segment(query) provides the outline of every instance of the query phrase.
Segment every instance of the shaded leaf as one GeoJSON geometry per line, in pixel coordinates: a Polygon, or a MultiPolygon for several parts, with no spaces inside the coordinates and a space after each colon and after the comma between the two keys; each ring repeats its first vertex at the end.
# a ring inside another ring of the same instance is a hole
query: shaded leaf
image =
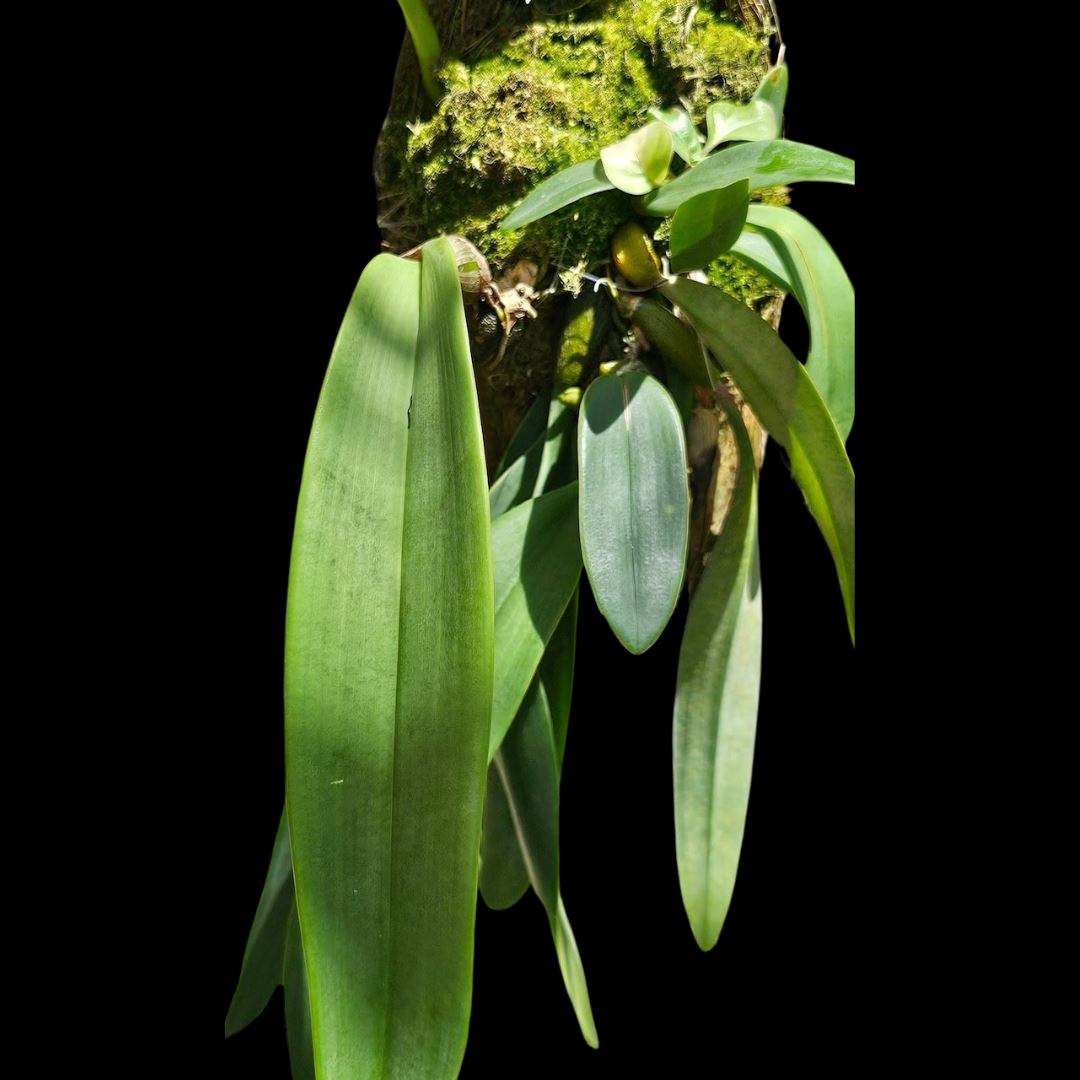
{"type": "Polygon", "coordinates": [[[704,192],[679,205],[672,220],[669,244],[671,272],[680,273],[706,266],[726,251],[738,240],[746,220],[749,200],[748,181],[741,180],[725,188],[704,192]]]}
{"type": "Polygon", "coordinates": [[[681,893],[696,941],[704,951],[716,943],[730,904],[742,842],[750,787],[760,684],[761,638],[761,602],[757,548],[757,474],[751,445],[737,408],[723,392],[716,396],[735,432],[738,451],[737,475],[730,508],[692,599],[680,650],[675,701],[673,751],[676,845],[681,893]]]}
{"type": "Polygon", "coordinates": [[[593,159],[568,168],[539,184],[501,223],[500,230],[507,231],[522,227],[578,200],[597,193],[612,189],[616,186],[607,176],[599,159],[593,159]]]}
{"type": "Polygon", "coordinates": [[[636,130],[620,141],[605,147],[599,152],[605,175],[616,188],[632,195],[644,195],[664,182],[671,162],[674,147],[672,133],[666,123],[654,121],[636,130]]]}
{"type": "Polygon", "coordinates": [[[533,443],[518,457],[512,461],[492,486],[489,499],[490,513],[493,519],[541,492],[569,482],[573,479],[575,460],[573,433],[576,413],[556,398],[547,403],[547,426],[533,443]]]}
{"type": "Polygon", "coordinates": [[[316,1080],[309,999],[300,928],[294,903],[292,907],[287,931],[282,980],[284,991],[286,1029],[292,1076],[292,1080],[316,1080]]]}
{"type": "Polygon", "coordinates": [[[747,180],[751,191],[766,187],[812,181],[854,184],[854,164],[852,160],[809,145],[783,140],[738,144],[712,154],[658,190],[646,196],[642,204],[648,213],[660,216],[672,214],[685,201],[704,192],[727,187],[739,180],[747,180]]]}
{"type": "Polygon", "coordinates": [[[527,411],[521,422],[511,438],[496,469],[496,478],[502,475],[507,469],[545,434],[548,422],[549,402],[541,396],[536,399],[527,411]]]}
{"type": "Polygon", "coordinates": [[[683,579],[687,549],[689,504],[685,436],[679,413],[669,393],[658,380],[639,372],[601,377],[591,384],[582,402],[579,429],[579,465],[581,545],[585,565],[598,606],[622,644],[633,653],[642,653],[656,641],[675,607],[683,579]]]}
{"type": "Polygon", "coordinates": [[[288,815],[318,1075],[323,1080],[392,1075],[456,1077],[464,1051],[470,1004],[478,855],[491,703],[493,616],[491,552],[483,446],[465,320],[453,248],[442,238],[425,246],[420,264],[381,254],[364,270],[335,345],[309,440],[295,528],[286,623],[285,707],[288,815]]]}
{"type": "Polygon", "coordinates": [[[545,649],[576,588],[582,567],[577,516],[577,483],[572,483],[540,496],[505,513],[492,523],[492,546],[495,580],[495,670],[497,674],[493,691],[489,757],[493,757],[526,694],[545,649]]]}
{"type": "Polygon", "coordinates": [[[787,450],[793,474],[834,558],[851,635],[854,643],[854,475],[841,438],[825,404],[809,375],[772,328],[751,309],[714,287],[680,279],[661,290],[691,321],[771,436],[787,450]]]}
{"type": "Polygon", "coordinates": [[[699,340],[696,331],[683,320],[679,319],[668,307],[651,297],[645,297],[634,308],[631,316],[632,322],[643,330],[651,345],[659,351],[665,361],[682,373],[692,384],[711,387],[718,381],[719,373],[709,359],[699,340]]]}
{"type": "Polygon", "coordinates": [[[854,332],[855,324],[853,287],[841,263],[820,231],[801,215],[787,207],[756,205],[751,208],[747,219],[752,228],[743,233],[733,248],[733,253],[795,296],[806,317],[810,333],[810,345],[805,366],[833,417],[842,438],[846,440],[854,420],[854,332]]]}
{"type": "Polygon", "coordinates": [[[243,1029],[262,1012],[280,983],[289,918],[294,906],[293,876],[287,819],[284,810],[281,816],[268,870],[245,949],[241,972],[225,1023],[225,1037],[229,1036],[243,1029]]]}

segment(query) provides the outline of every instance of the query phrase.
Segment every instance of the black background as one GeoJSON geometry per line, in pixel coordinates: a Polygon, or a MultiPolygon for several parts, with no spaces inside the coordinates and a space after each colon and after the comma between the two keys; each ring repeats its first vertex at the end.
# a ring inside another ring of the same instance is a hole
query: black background
{"type": "MultiPolygon", "coordinates": [[[[495,913],[478,904],[472,1022],[462,1079],[514,1076],[680,1076],[703,1056],[710,1072],[846,1059],[854,1030],[873,1020],[876,989],[870,982],[888,927],[880,924],[874,865],[876,828],[868,797],[880,766],[880,748],[856,710],[856,667],[831,558],[776,447],[770,444],[760,488],[764,636],[761,704],[750,807],[737,887],[720,943],[708,955],[697,950],[682,907],[675,865],[671,782],[671,709],[685,598],[659,643],[640,658],[625,654],[597,612],[583,577],[575,692],[562,787],[562,889],[585,964],[601,1049],[586,1048],[563,988],[543,910],[531,892],[511,911],[495,913]]],[[[219,895],[225,914],[223,1011],[228,1006],[265,871],[283,798],[282,655],[286,585],[293,518],[309,426],[334,337],[361,269],[380,248],[370,164],[387,105],[402,27],[396,8],[385,0],[385,29],[373,25],[371,8],[323,22],[313,15],[251,30],[237,84],[221,110],[240,169],[224,197],[228,234],[218,270],[230,285],[216,353],[232,356],[237,387],[233,449],[223,479],[229,504],[224,596],[216,626],[228,641],[227,677],[212,707],[223,737],[224,835],[219,895]]],[[[786,136],[857,158],[860,72],[851,11],[843,5],[780,4],[790,75],[786,136]]],[[[279,993],[261,1018],[226,1044],[224,1076],[272,1079],[289,1076],[279,993]]],[[[859,288],[854,188],[835,185],[797,186],[793,205],[822,228],[859,288]]],[[[781,331],[797,353],[805,351],[806,324],[789,301],[781,331]]],[[[858,472],[860,432],[875,415],[862,381],[850,453],[858,472]]]]}

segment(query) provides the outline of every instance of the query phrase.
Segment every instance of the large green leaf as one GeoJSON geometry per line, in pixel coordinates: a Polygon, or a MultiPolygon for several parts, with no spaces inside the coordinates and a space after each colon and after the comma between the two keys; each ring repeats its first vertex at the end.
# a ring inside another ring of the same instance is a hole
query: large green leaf
{"type": "Polygon", "coordinates": [[[755,205],[750,208],[747,220],[751,228],[742,234],[732,249],[733,253],[795,296],[806,316],[810,332],[810,345],[805,366],[825,401],[843,439],[849,434],[854,419],[854,290],[842,264],[820,231],[801,215],[786,207],[755,205]]]}
{"type": "Polygon", "coordinates": [[[737,241],[746,221],[749,195],[747,181],[741,180],[725,188],[705,192],[681,204],[673,217],[669,243],[671,272],[678,273],[704,267],[726,251],[737,241]]]}
{"type": "Polygon", "coordinates": [[[495,580],[495,682],[492,703],[489,757],[493,757],[525,696],[546,647],[577,586],[582,564],[578,534],[577,483],[571,483],[531,500],[503,514],[492,523],[492,544],[495,580]]]}
{"type": "Polygon", "coordinates": [[[760,682],[761,640],[761,594],[758,574],[756,469],[749,439],[738,410],[725,394],[717,395],[736,436],[738,465],[731,505],[691,602],[680,651],[675,701],[673,749],[676,849],[682,898],[698,945],[705,951],[715,946],[730,903],[743,837],[751,777],[760,682]]]}
{"type": "Polygon", "coordinates": [[[615,186],[607,176],[599,159],[592,159],[566,169],[544,181],[533,190],[501,223],[500,229],[506,231],[522,227],[582,198],[601,192],[613,189],[615,186]]]}
{"type": "Polygon", "coordinates": [[[683,580],[688,539],[689,499],[685,437],[679,412],[669,393],[657,379],[639,372],[597,378],[589,387],[582,402],[579,429],[579,465],[581,544],[585,565],[598,606],[622,644],[632,653],[642,653],[656,641],[674,610],[683,580]]]}
{"type": "Polygon", "coordinates": [[[663,293],[686,315],[731,377],[770,435],[787,450],[794,478],[800,487],[833,556],[844,601],[850,633],[854,643],[854,473],[833,419],[809,375],[771,327],[753,311],[715,287],[681,279],[662,288],[663,293]]]}
{"type": "Polygon", "coordinates": [[[442,238],[425,246],[420,264],[381,254],[364,270],[334,348],[309,441],[295,527],[286,624],[285,712],[288,815],[319,1080],[364,1080],[383,1077],[452,1078],[463,1057],[470,1005],[478,854],[491,705],[494,603],[487,489],[478,409],[454,252],[442,238]]]}
{"type": "Polygon", "coordinates": [[[673,213],[685,201],[704,192],[726,187],[740,180],[748,180],[750,190],[808,181],[854,183],[854,164],[852,160],[815,147],[786,140],[771,140],[738,144],[714,153],[667,184],[645,197],[643,205],[650,214],[665,216],[673,213]]]}
{"type": "Polygon", "coordinates": [[[280,820],[269,867],[246,945],[240,976],[225,1023],[226,1038],[243,1029],[262,1012],[280,983],[289,920],[294,907],[293,877],[287,819],[283,810],[280,820]]]}

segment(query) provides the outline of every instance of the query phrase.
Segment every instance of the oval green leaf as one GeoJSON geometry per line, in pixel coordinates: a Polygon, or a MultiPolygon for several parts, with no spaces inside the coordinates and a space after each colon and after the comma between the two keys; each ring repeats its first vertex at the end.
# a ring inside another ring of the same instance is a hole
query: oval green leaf
{"type": "Polygon", "coordinates": [[[494,608],[488,497],[478,406],[454,251],[442,238],[425,246],[420,264],[381,254],[364,270],[334,348],[309,440],[294,535],[286,625],[285,704],[288,817],[319,1080],[407,1075],[455,1078],[464,1052],[470,1005],[478,856],[491,707],[494,608]]]}
{"type": "Polygon", "coordinates": [[[501,223],[500,229],[504,231],[520,228],[552,213],[578,200],[597,193],[613,189],[615,185],[608,177],[599,159],[592,159],[564,170],[539,184],[501,223]]]}
{"type": "Polygon", "coordinates": [[[760,682],[761,650],[761,594],[758,571],[756,470],[750,442],[738,410],[725,393],[716,396],[736,434],[738,463],[731,505],[692,599],[680,651],[674,712],[673,756],[676,848],[681,894],[696,941],[706,951],[715,946],[731,900],[743,837],[751,778],[760,682]]]}
{"type": "Polygon", "coordinates": [[[752,205],[746,220],[753,228],[743,233],[733,247],[733,253],[795,296],[807,319],[811,339],[805,367],[825,400],[843,440],[847,439],[854,420],[854,340],[855,334],[854,289],[839,259],[819,230],[801,215],[786,207],[752,205]]]}
{"type": "Polygon", "coordinates": [[[747,179],[751,191],[771,186],[813,181],[854,184],[854,164],[852,160],[815,147],[786,140],[772,140],[739,144],[712,154],[657,191],[645,197],[643,204],[648,213],[658,216],[672,215],[683,202],[704,192],[726,187],[739,180],[747,179]]]}
{"type": "Polygon", "coordinates": [[[618,142],[604,148],[599,152],[604,172],[615,187],[631,195],[644,195],[664,182],[670,165],[674,149],[672,133],[667,124],[661,121],[653,121],[618,142]]]}
{"type": "Polygon", "coordinates": [[[835,424],[811,377],[771,327],[749,308],[715,287],[681,279],[661,290],[691,321],[771,436],[787,450],[793,474],[833,556],[844,601],[851,638],[854,643],[854,473],[835,424]]]}
{"type": "Polygon", "coordinates": [[[657,379],[639,372],[601,377],[591,384],[583,399],[579,424],[579,508],[582,555],[598,606],[621,643],[632,653],[642,653],[656,641],[675,607],[684,576],[688,536],[689,500],[685,438],[679,412],[669,393],[657,379]]]}
{"type": "Polygon", "coordinates": [[[672,220],[669,244],[671,272],[679,273],[703,267],[728,250],[738,240],[746,221],[749,202],[749,186],[747,180],[740,180],[725,188],[704,192],[679,205],[672,220]]]}
{"type": "Polygon", "coordinates": [[[757,100],[742,104],[726,100],[720,100],[709,104],[706,113],[707,136],[705,146],[706,153],[726,141],[751,141],[774,140],[780,135],[780,123],[776,112],[767,101],[757,100]]]}

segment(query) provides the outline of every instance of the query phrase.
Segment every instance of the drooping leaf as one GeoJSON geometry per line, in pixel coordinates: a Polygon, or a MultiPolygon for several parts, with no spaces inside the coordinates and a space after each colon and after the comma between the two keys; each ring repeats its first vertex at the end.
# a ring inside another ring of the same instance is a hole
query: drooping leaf
{"type": "Polygon", "coordinates": [[[742,234],[732,249],[733,253],[795,296],[806,317],[810,333],[810,345],[805,367],[826,402],[843,440],[847,439],[854,417],[854,290],[844,268],[824,237],[808,220],[789,208],[764,205],[751,206],[747,220],[751,228],[742,234]]]}
{"type": "Polygon", "coordinates": [[[739,144],[712,154],[658,190],[645,197],[643,204],[647,212],[659,216],[673,214],[682,203],[703,192],[727,187],[739,180],[747,180],[751,191],[770,186],[814,181],[854,184],[854,161],[812,146],[786,140],[771,140],[739,144]]]}
{"type": "Polygon", "coordinates": [[[691,602],[680,651],[675,702],[673,751],[676,847],[681,893],[696,941],[706,951],[715,946],[730,903],[742,844],[751,778],[760,682],[761,638],[761,594],[758,575],[756,470],[751,445],[738,410],[725,393],[716,396],[735,432],[738,451],[737,475],[731,505],[691,602]]]}
{"type": "Polygon", "coordinates": [[[753,100],[767,103],[773,109],[776,119],[776,125],[777,137],[782,132],[783,116],[788,88],[789,76],[787,65],[783,63],[771,68],[763,78],[753,96],[753,100]]]}
{"type": "Polygon", "coordinates": [[[263,1011],[280,982],[289,920],[294,904],[293,876],[287,819],[283,810],[276,836],[269,867],[245,949],[241,972],[225,1023],[225,1037],[229,1036],[243,1029],[263,1011]]]}
{"type": "Polygon", "coordinates": [[[749,201],[749,188],[747,180],[740,180],[725,188],[704,192],[682,203],[676,211],[672,221],[669,245],[671,272],[680,273],[706,266],[726,251],[738,240],[746,220],[749,201]]]}
{"type": "Polygon", "coordinates": [[[640,372],[608,375],[592,382],[583,399],[579,424],[579,506],[582,554],[597,604],[622,644],[632,653],[642,653],[656,641],[674,610],[684,576],[688,535],[689,504],[685,436],[678,410],[669,393],[658,380],[640,372]]]}
{"type": "Polygon", "coordinates": [[[441,98],[441,91],[435,76],[435,69],[441,53],[441,47],[437,32],[423,0],[397,0],[405,18],[407,27],[415,49],[425,90],[433,104],[441,98]]]}
{"type": "Polygon", "coordinates": [[[686,163],[693,164],[703,156],[702,139],[686,109],[681,107],[665,109],[654,107],[649,109],[648,114],[656,120],[665,124],[671,132],[674,150],[686,163]]]}
{"type": "Polygon", "coordinates": [[[582,567],[577,515],[577,483],[569,484],[533,499],[503,514],[492,523],[492,544],[495,580],[495,668],[497,675],[493,691],[489,754],[493,757],[526,694],[545,649],[576,588],[582,567]]]}
{"type": "Polygon", "coordinates": [[[719,100],[711,103],[706,110],[707,134],[705,148],[707,153],[725,141],[751,141],[774,140],[780,135],[779,117],[767,101],[753,100],[745,105],[727,100],[719,100]]]}
{"type": "Polygon", "coordinates": [[[662,357],[664,368],[666,386],[677,408],[685,430],[689,421],[695,402],[693,384],[676,365],[662,357]]]}
{"type": "Polygon", "coordinates": [[[769,434],[788,451],[792,472],[825,539],[836,566],[851,636],[854,643],[854,474],[838,430],[810,376],[771,327],[753,311],[715,287],[681,279],[662,288],[663,293],[688,316],[722,366],[726,369],[769,434]]]}
{"type": "Polygon", "coordinates": [[[576,592],[574,603],[561,622],[525,700],[492,763],[492,770],[499,782],[508,819],[517,838],[520,861],[533,888],[546,910],[563,979],[585,1040],[592,1048],[599,1045],[584,972],[560,893],[559,850],[559,780],[572,685],[573,651],[576,617],[576,592]]]}
{"type": "Polygon", "coordinates": [[[284,991],[287,1038],[292,1076],[292,1080],[316,1080],[311,1025],[310,1006],[301,935],[295,904],[292,904],[287,930],[282,980],[284,991]]]}
{"type": "Polygon", "coordinates": [[[608,177],[599,159],[592,159],[566,169],[539,184],[501,223],[500,230],[507,231],[522,227],[578,200],[597,193],[613,189],[615,185],[608,177]]]}
{"type": "Polygon", "coordinates": [[[672,131],[663,121],[652,121],[621,140],[600,150],[600,156],[604,172],[615,187],[631,195],[643,195],[663,183],[667,175],[674,149],[672,131]]]}
{"type": "Polygon", "coordinates": [[[399,1076],[455,1078],[463,1055],[469,1015],[479,840],[490,720],[493,643],[493,584],[484,455],[467,332],[453,249],[442,238],[425,246],[420,264],[381,254],[364,270],[335,344],[308,445],[295,528],[286,623],[285,707],[288,816],[319,1080],[399,1076]]]}

